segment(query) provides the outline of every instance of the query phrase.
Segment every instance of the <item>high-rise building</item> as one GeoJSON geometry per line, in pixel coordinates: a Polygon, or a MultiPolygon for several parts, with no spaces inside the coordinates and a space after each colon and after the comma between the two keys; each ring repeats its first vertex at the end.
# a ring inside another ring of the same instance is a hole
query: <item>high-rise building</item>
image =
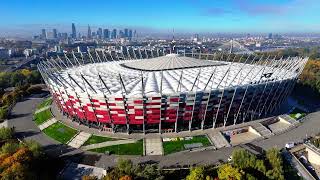
{"type": "Polygon", "coordinates": [[[111,39],[116,39],[117,37],[117,30],[115,29],[113,29],[111,35],[111,39]]]}
{"type": "Polygon", "coordinates": [[[72,32],[71,37],[74,39],[76,39],[77,34],[76,31],[75,25],[76,24],[72,23],[72,32]]]}
{"type": "Polygon", "coordinates": [[[47,34],[45,29],[42,29],[41,34],[41,39],[47,39],[47,34]]]}
{"type": "Polygon", "coordinates": [[[133,36],[133,33],[131,28],[128,33],[128,37],[130,41],[131,40],[133,36]]]}
{"type": "Polygon", "coordinates": [[[119,32],[119,38],[124,38],[124,33],[121,29],[119,32]]]}
{"type": "Polygon", "coordinates": [[[102,39],[102,28],[98,28],[97,33],[98,38],[101,39],[102,39]]]}
{"type": "Polygon", "coordinates": [[[129,31],[126,27],[126,29],[124,29],[124,37],[127,38],[129,37],[129,31]]]}
{"type": "Polygon", "coordinates": [[[109,29],[104,29],[103,32],[103,38],[105,39],[109,39],[110,37],[110,33],[109,29]]]}
{"type": "Polygon", "coordinates": [[[273,38],[273,34],[271,33],[269,33],[268,38],[268,39],[272,39],[273,38]]]}
{"type": "Polygon", "coordinates": [[[53,33],[52,31],[53,35],[53,38],[56,39],[58,38],[57,29],[53,29],[53,33]]]}
{"type": "Polygon", "coordinates": [[[134,30],[133,35],[134,39],[135,38],[137,37],[137,33],[136,30],[134,30]]]}
{"type": "Polygon", "coordinates": [[[93,38],[92,37],[92,34],[90,26],[88,24],[87,37],[89,39],[93,38]]]}

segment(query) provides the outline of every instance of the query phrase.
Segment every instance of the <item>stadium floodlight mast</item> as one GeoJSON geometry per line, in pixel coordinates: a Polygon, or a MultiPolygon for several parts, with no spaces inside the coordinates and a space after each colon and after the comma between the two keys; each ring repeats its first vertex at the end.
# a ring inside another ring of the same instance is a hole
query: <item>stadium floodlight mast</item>
{"type": "Polygon", "coordinates": [[[73,52],[42,61],[37,66],[54,99],[61,111],[81,123],[94,125],[102,129],[110,128],[110,132],[123,131],[129,132],[134,129],[139,128],[143,133],[156,130],[160,133],[167,130],[171,131],[201,129],[232,125],[269,115],[283,102],[292,90],[297,77],[301,72],[308,58],[282,58],[247,55],[226,54],[222,52],[209,54],[192,50],[190,54],[185,51],[167,55],[168,51],[162,48],[151,49],[138,47],[119,50],[104,50],[90,49],[85,53],[76,54],[73,52]],[[146,65],[147,69],[140,69],[136,67],[131,67],[128,63],[141,63],[146,65]],[[173,63],[169,66],[163,64],[163,62],[173,63]]]}

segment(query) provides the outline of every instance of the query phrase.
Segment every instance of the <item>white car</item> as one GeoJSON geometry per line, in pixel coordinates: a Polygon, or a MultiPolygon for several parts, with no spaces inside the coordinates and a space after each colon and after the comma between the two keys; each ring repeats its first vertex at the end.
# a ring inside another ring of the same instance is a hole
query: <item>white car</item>
{"type": "Polygon", "coordinates": [[[228,159],[228,162],[232,161],[232,157],[231,155],[228,159]]]}
{"type": "Polygon", "coordinates": [[[289,142],[285,144],[285,147],[288,149],[290,149],[294,147],[295,145],[295,143],[293,142],[289,142]]]}

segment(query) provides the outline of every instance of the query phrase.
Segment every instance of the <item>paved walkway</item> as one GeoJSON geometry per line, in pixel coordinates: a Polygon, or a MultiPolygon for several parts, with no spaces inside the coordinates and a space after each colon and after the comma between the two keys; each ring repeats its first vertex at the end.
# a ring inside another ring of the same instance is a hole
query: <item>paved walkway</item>
{"type": "Polygon", "coordinates": [[[110,146],[124,144],[134,143],[138,141],[134,140],[119,140],[117,141],[108,141],[96,144],[86,145],[88,146],[84,146],[80,149],[84,150],[87,150],[99,148],[110,146]]]}
{"type": "Polygon", "coordinates": [[[36,114],[40,112],[44,111],[48,109],[50,109],[51,105],[47,106],[46,106],[35,111],[35,115],[36,114]]]}
{"type": "Polygon", "coordinates": [[[159,136],[158,138],[145,138],[145,147],[146,155],[161,155],[165,154],[163,152],[162,140],[159,136]]]}
{"type": "Polygon", "coordinates": [[[41,131],[45,129],[58,121],[57,120],[56,118],[52,118],[48,120],[47,121],[40,125],[39,124],[39,128],[41,131]]]}
{"type": "Polygon", "coordinates": [[[261,136],[265,137],[263,138],[268,138],[272,136],[273,135],[274,135],[271,131],[260,123],[255,123],[257,124],[252,125],[253,128],[261,134],[261,136]]]}
{"type": "Polygon", "coordinates": [[[74,137],[68,144],[70,146],[76,148],[80,148],[91,136],[92,135],[88,133],[81,131],[83,132],[81,132],[74,137]]]}
{"type": "Polygon", "coordinates": [[[208,136],[211,140],[215,147],[219,149],[220,148],[225,147],[229,147],[231,146],[229,142],[226,139],[221,132],[212,132],[214,133],[209,133],[208,136]]]}

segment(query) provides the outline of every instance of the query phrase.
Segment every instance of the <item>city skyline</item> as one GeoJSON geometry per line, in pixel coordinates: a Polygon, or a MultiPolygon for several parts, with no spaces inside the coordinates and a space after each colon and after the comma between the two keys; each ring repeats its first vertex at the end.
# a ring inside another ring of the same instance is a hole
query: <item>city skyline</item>
{"type": "Polygon", "coordinates": [[[37,0],[29,4],[26,0],[22,3],[15,0],[11,1],[3,1],[0,10],[0,15],[4,16],[10,14],[10,18],[4,18],[0,26],[0,35],[29,35],[39,29],[50,28],[64,29],[61,31],[71,32],[70,24],[74,22],[81,32],[81,27],[86,27],[89,23],[92,28],[97,27],[119,28],[124,27],[128,27],[132,29],[137,29],[142,32],[170,33],[174,28],[177,33],[193,32],[206,33],[216,33],[220,32],[229,33],[265,33],[269,32],[290,33],[315,33],[320,31],[320,26],[314,23],[320,16],[316,13],[320,8],[320,4],[315,0],[301,1],[303,0],[273,0],[266,2],[259,0],[254,1],[242,0],[231,0],[220,2],[214,2],[206,0],[166,1],[159,3],[150,3],[144,0],[130,1],[125,3],[114,1],[102,2],[104,1],[96,1],[90,4],[80,1],[48,1],[45,2],[37,0]]]}

